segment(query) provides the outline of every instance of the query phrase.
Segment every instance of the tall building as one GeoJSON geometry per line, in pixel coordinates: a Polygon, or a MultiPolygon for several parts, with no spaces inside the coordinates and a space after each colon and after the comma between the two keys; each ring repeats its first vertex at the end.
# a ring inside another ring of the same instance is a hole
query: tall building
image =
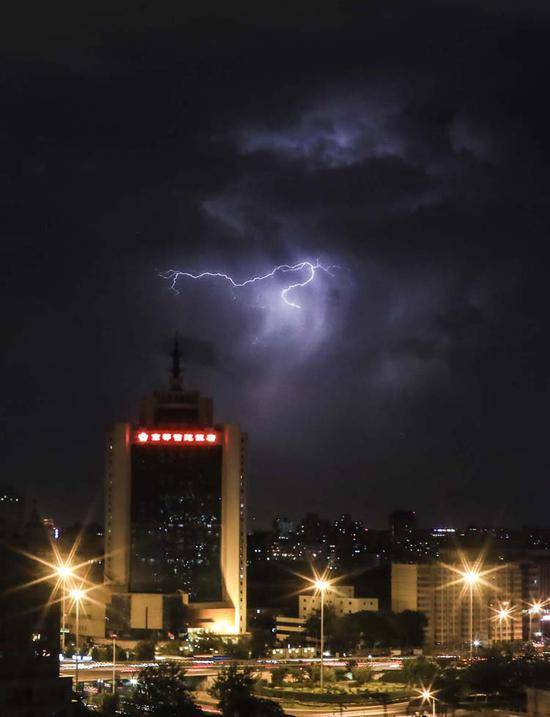
{"type": "Polygon", "coordinates": [[[195,391],[183,389],[179,349],[175,342],[169,390],[155,392],[142,402],[138,424],[124,422],[115,424],[108,436],[105,502],[105,579],[113,596],[107,618],[114,630],[174,630],[174,615],[183,615],[192,626],[224,633],[240,633],[246,631],[246,561],[245,472],[246,438],[234,424],[214,424],[212,400],[195,391]],[[126,615],[126,624],[120,626],[121,615],[126,615]]]}
{"type": "Polygon", "coordinates": [[[473,639],[483,644],[522,639],[522,569],[518,563],[485,564],[483,568],[483,580],[472,590],[473,601],[470,609],[469,588],[459,573],[464,570],[462,564],[448,565],[439,562],[420,564],[405,564],[393,563],[391,567],[391,603],[393,611],[413,610],[423,612],[429,621],[425,639],[428,645],[456,648],[470,645],[470,618],[472,622],[473,639]],[[498,611],[504,607],[511,609],[509,616],[503,620],[498,620],[498,611]]]}

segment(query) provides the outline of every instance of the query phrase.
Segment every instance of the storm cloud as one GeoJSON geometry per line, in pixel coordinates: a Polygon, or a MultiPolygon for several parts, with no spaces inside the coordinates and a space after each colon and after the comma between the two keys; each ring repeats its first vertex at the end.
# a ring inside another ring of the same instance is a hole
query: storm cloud
{"type": "Polygon", "coordinates": [[[141,395],[165,382],[169,360],[159,348],[177,332],[184,336],[185,381],[214,395],[217,419],[238,422],[249,432],[251,513],[265,522],[275,513],[348,512],[378,526],[392,507],[417,508],[421,521],[537,522],[544,519],[542,503],[532,499],[544,490],[548,463],[543,437],[548,389],[547,284],[549,109],[544,90],[549,14],[545,3],[352,3],[311,7],[311,15],[241,6],[235,9],[127,6],[85,17],[67,4],[60,14],[39,12],[31,29],[22,15],[2,28],[5,70],[0,138],[3,160],[4,325],[2,447],[4,479],[38,495],[45,510],[60,515],[58,499],[73,484],[71,514],[79,518],[84,497],[102,493],[103,433],[111,421],[132,417],[141,395]],[[289,307],[279,299],[288,275],[237,289],[220,280],[179,281],[177,294],[159,274],[168,270],[226,272],[240,282],[280,265],[317,259],[340,269],[292,291],[302,308],[289,307]]]}

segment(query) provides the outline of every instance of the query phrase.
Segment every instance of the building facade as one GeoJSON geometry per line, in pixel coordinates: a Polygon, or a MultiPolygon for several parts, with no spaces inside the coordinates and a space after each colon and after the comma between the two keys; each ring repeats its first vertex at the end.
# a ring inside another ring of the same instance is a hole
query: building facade
{"type": "Polygon", "coordinates": [[[461,564],[449,565],[439,562],[422,564],[405,564],[393,563],[391,567],[391,602],[393,611],[413,610],[423,612],[429,620],[425,638],[427,645],[454,648],[469,646],[471,632],[475,643],[487,644],[503,641],[522,640],[522,571],[519,563],[503,563],[483,566],[482,579],[472,589],[472,601],[470,605],[470,590],[467,583],[460,577],[465,568],[461,564]],[[499,613],[504,608],[508,613],[505,619],[499,617],[499,613]]]}
{"type": "MultiPolygon", "coordinates": [[[[355,597],[355,591],[353,586],[338,585],[325,593],[324,600],[324,605],[333,611],[335,615],[340,617],[344,615],[364,611],[378,611],[378,598],[369,598],[355,597]]],[[[311,595],[299,595],[299,618],[305,620],[320,611],[321,603],[321,597],[319,593],[311,595]]]]}
{"type": "Polygon", "coordinates": [[[120,632],[158,630],[176,632],[181,622],[220,633],[234,634],[246,631],[246,538],[245,481],[246,437],[235,424],[214,424],[212,400],[182,387],[178,348],[175,344],[169,390],[156,392],[143,401],[138,424],[124,422],[115,424],[108,436],[105,500],[105,581],[111,595],[106,616],[108,628],[120,632]]]}

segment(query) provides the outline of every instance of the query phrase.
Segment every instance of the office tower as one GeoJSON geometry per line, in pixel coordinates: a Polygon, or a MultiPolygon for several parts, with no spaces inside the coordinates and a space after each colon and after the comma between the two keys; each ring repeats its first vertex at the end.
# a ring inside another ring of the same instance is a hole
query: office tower
{"type": "Polygon", "coordinates": [[[246,438],[235,424],[214,424],[212,400],[183,387],[177,341],[174,346],[169,389],[155,392],[142,402],[139,421],[135,423],[124,422],[115,424],[108,437],[105,503],[106,582],[112,595],[110,618],[115,629],[116,615],[127,614],[125,630],[172,630],[173,614],[184,613],[190,626],[226,633],[240,633],[246,631],[246,567],[245,470],[246,438]]]}

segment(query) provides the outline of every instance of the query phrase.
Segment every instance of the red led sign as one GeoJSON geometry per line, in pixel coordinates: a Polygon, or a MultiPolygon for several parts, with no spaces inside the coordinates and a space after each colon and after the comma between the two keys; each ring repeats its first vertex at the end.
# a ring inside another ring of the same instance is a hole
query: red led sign
{"type": "Polygon", "coordinates": [[[201,431],[185,429],[186,430],[173,430],[157,429],[153,430],[145,429],[140,429],[134,433],[133,443],[138,444],[158,444],[165,445],[169,444],[184,445],[196,444],[203,445],[214,445],[218,443],[218,434],[210,430],[201,431]]]}

